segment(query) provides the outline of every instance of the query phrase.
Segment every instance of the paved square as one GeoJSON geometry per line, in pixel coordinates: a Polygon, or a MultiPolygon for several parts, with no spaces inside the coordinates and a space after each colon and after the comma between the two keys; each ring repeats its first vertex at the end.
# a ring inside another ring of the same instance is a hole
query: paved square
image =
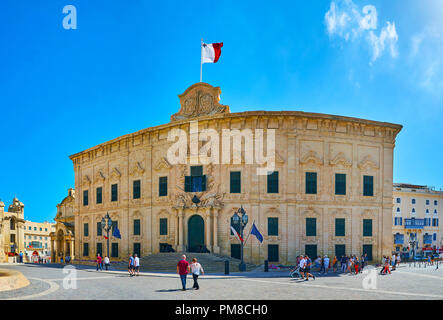
{"type": "MultiPolygon", "coordinates": [[[[378,269],[375,276],[376,282],[376,289],[364,289],[362,283],[367,274],[352,275],[334,274],[321,275],[316,273],[316,280],[303,281],[289,278],[287,271],[273,272],[251,272],[243,275],[233,274],[228,276],[222,275],[206,275],[199,278],[200,290],[194,290],[180,291],[180,279],[176,274],[145,273],[137,277],[129,277],[127,273],[122,271],[98,272],[89,267],[76,268],[77,289],[64,289],[64,279],[68,274],[63,272],[63,267],[59,265],[0,265],[0,268],[17,270],[23,273],[31,282],[29,286],[21,289],[5,292],[0,292],[0,299],[38,299],[59,300],[84,299],[88,300],[105,299],[121,299],[126,300],[149,299],[162,299],[182,300],[186,299],[211,300],[239,300],[250,299],[254,300],[327,299],[347,300],[348,299],[379,300],[394,299],[398,300],[411,299],[443,299],[443,269],[434,266],[425,268],[415,268],[404,265],[399,268],[390,275],[378,275],[378,269]]],[[[192,277],[188,277],[187,287],[192,288],[192,277]]]]}

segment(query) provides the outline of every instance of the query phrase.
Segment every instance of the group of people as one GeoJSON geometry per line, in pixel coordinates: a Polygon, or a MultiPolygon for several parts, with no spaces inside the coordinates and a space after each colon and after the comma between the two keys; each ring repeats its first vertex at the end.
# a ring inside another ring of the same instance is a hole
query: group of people
{"type": "Polygon", "coordinates": [[[129,255],[128,270],[129,274],[131,277],[137,275],[135,276],[139,276],[140,264],[140,260],[136,253],[129,255]]]}
{"type": "Polygon", "coordinates": [[[382,268],[380,272],[380,274],[386,274],[391,273],[391,270],[394,271],[396,270],[396,268],[400,263],[401,259],[399,254],[394,253],[391,257],[387,256],[383,256],[382,261],[382,268]]]}
{"type": "Polygon", "coordinates": [[[200,263],[198,263],[197,258],[193,258],[191,263],[188,262],[185,255],[182,255],[182,259],[178,262],[177,267],[177,272],[180,276],[182,287],[182,291],[186,291],[186,285],[187,275],[192,272],[193,280],[194,280],[193,289],[198,290],[199,290],[198,278],[199,276],[204,274],[204,271],[200,263]]]}
{"type": "Polygon", "coordinates": [[[353,274],[357,274],[362,272],[364,268],[368,263],[368,258],[367,254],[363,254],[359,260],[359,256],[353,255],[348,256],[346,255],[342,256],[340,261],[341,265],[341,271],[346,274],[346,273],[353,274]]]}
{"type": "Polygon", "coordinates": [[[310,270],[312,265],[312,261],[306,254],[305,256],[301,255],[297,257],[297,264],[299,267],[299,272],[302,279],[305,278],[305,282],[309,280],[309,277],[312,277],[315,281],[315,277],[314,275],[310,273],[310,270]]]}
{"type": "Polygon", "coordinates": [[[103,270],[103,264],[104,266],[107,271],[110,265],[110,261],[109,257],[105,256],[104,260],[98,252],[97,256],[96,261],[96,270],[99,271],[103,270]]]}

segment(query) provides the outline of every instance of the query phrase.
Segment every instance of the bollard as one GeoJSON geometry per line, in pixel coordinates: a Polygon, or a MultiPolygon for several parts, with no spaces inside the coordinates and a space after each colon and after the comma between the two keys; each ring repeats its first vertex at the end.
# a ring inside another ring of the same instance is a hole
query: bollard
{"type": "Polygon", "coordinates": [[[269,271],[268,260],[265,260],[264,263],[264,272],[268,272],[269,271]]]}
{"type": "Polygon", "coordinates": [[[229,273],[229,260],[225,260],[225,274],[228,275],[229,273]]]}

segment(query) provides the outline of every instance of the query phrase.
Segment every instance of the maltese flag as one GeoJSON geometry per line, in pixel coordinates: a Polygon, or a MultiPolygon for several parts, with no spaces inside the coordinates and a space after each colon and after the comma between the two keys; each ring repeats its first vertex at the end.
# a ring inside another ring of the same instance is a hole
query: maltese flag
{"type": "Polygon", "coordinates": [[[232,225],[231,228],[231,229],[235,237],[241,242],[243,242],[243,239],[242,238],[238,233],[232,225]]]}
{"type": "Polygon", "coordinates": [[[202,43],[202,63],[215,63],[218,61],[221,54],[221,47],[223,47],[223,43],[214,43],[210,44],[202,43]]]}

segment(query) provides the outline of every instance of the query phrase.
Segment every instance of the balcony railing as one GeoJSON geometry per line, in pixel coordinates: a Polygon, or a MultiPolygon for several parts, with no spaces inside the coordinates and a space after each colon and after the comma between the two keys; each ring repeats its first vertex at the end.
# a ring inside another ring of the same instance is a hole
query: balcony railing
{"type": "Polygon", "coordinates": [[[423,228],[425,224],[425,219],[420,219],[413,218],[409,219],[405,219],[404,223],[404,227],[407,229],[423,229],[423,228]]]}

